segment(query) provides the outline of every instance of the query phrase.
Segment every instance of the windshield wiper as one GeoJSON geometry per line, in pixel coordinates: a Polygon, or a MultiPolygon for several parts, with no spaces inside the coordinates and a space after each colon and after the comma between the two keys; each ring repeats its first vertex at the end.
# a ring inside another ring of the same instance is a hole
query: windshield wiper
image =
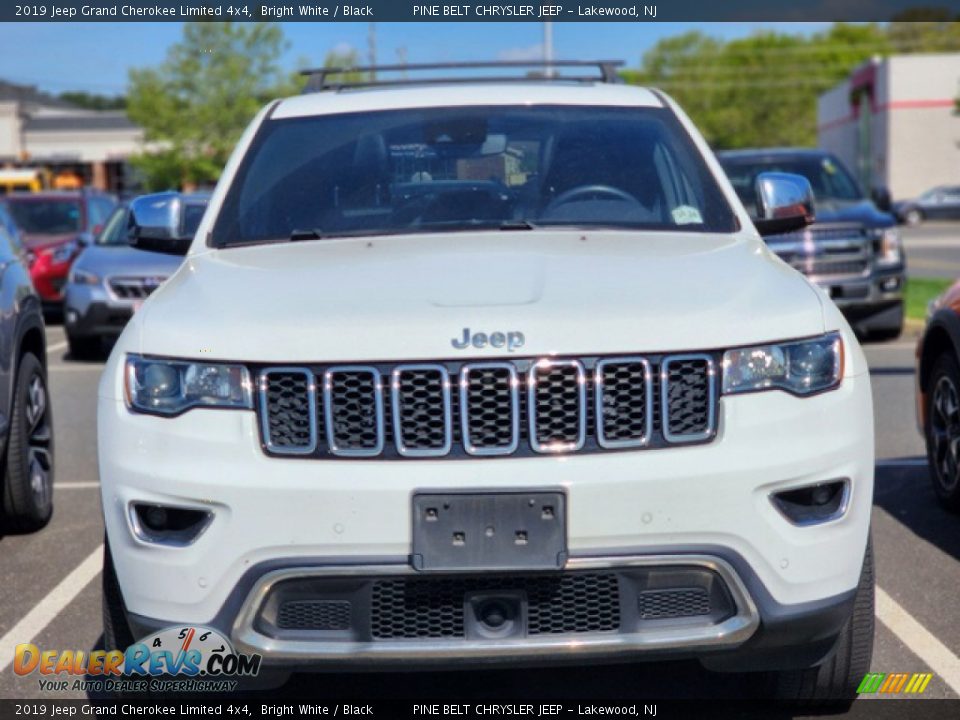
{"type": "Polygon", "coordinates": [[[538,229],[536,225],[530,221],[525,219],[520,219],[516,220],[509,220],[502,223],[498,228],[503,231],[522,230],[533,230],[538,229]]]}

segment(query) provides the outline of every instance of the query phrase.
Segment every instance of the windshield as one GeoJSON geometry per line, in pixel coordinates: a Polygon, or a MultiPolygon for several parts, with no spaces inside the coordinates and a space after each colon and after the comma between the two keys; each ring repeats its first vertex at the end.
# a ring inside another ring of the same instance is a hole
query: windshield
{"type": "Polygon", "coordinates": [[[669,111],[652,108],[539,106],[511,107],[435,108],[319,116],[265,122],[231,185],[212,235],[216,246],[325,236],[442,231],[539,225],[564,225],[728,233],[736,229],[736,219],[692,142],[669,111]]]}
{"type": "Polygon", "coordinates": [[[102,230],[95,240],[96,245],[111,246],[124,246],[128,244],[127,233],[127,218],[128,212],[125,207],[118,207],[110,216],[107,220],[102,230]]]}
{"type": "Polygon", "coordinates": [[[11,196],[7,201],[10,213],[23,232],[30,234],[61,234],[78,232],[82,229],[80,200],[66,199],[47,199],[15,198],[11,196]]]}
{"type": "Polygon", "coordinates": [[[741,201],[752,216],[756,214],[755,180],[758,174],[765,172],[782,172],[796,174],[806,177],[811,185],[816,201],[821,202],[831,202],[842,201],[853,202],[863,199],[863,195],[856,182],[839,161],[828,155],[811,155],[807,156],[778,157],[774,156],[747,158],[719,157],[720,161],[741,201]]]}

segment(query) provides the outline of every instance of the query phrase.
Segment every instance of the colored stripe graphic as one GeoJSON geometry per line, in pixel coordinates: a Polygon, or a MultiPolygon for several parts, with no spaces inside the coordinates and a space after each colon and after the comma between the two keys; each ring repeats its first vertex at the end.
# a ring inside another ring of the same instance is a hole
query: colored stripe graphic
{"type": "Polygon", "coordinates": [[[924,692],[933,677],[933,673],[867,673],[856,690],[858,694],[869,694],[874,693],[895,694],[899,693],[920,694],[924,692]]]}

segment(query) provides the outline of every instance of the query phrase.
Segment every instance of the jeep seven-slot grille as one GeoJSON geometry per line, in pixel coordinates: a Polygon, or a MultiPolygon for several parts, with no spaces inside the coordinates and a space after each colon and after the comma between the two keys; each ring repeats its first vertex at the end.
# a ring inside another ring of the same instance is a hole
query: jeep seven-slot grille
{"type": "Polygon", "coordinates": [[[535,359],[483,362],[453,362],[256,368],[263,448],[271,455],[358,458],[457,458],[601,451],[659,447],[712,440],[716,430],[717,358],[712,354],[535,359]]]}

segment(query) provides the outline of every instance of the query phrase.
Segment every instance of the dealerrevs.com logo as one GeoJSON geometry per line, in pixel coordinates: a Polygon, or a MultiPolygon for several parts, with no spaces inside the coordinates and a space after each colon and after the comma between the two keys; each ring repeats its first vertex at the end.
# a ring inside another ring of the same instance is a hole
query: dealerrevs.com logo
{"type": "Polygon", "coordinates": [[[164,629],[133,644],[124,651],[118,650],[43,650],[32,644],[20,644],[15,648],[14,672],[23,676],[37,673],[40,691],[79,690],[83,691],[158,692],[222,692],[234,690],[240,677],[255,677],[260,671],[261,655],[237,653],[228,639],[216,630],[193,626],[178,626],[164,629]]]}

